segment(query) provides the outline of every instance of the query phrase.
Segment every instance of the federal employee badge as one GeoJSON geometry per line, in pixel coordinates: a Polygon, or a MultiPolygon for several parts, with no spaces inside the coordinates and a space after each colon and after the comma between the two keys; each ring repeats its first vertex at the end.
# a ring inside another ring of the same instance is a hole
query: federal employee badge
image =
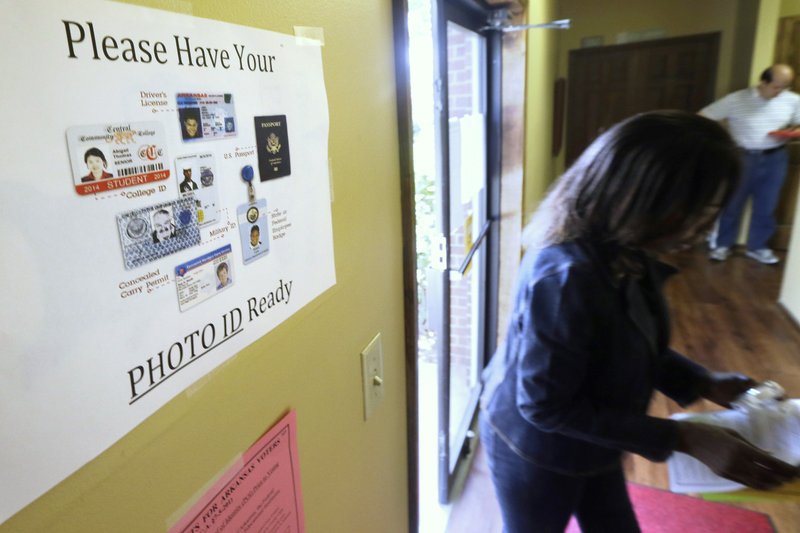
{"type": "Polygon", "coordinates": [[[253,186],[254,170],[251,165],[246,165],[241,172],[242,179],[247,184],[248,196],[248,202],[237,207],[237,218],[242,248],[242,256],[244,264],[248,264],[255,260],[267,255],[269,251],[269,228],[267,208],[267,203],[265,199],[256,199],[255,190],[253,186]]]}

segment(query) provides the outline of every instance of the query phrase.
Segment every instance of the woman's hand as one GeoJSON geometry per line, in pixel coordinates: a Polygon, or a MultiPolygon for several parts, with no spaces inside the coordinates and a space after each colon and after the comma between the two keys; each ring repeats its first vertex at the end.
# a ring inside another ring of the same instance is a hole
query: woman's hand
{"type": "Polygon", "coordinates": [[[758,490],[771,490],[800,476],[800,469],[776,458],[767,452],[752,445],[739,434],[732,430],[708,424],[684,421],[678,423],[678,443],[675,450],[687,454],[699,460],[720,476],[758,490]]]}
{"type": "Polygon", "coordinates": [[[711,372],[708,380],[704,385],[701,392],[701,396],[723,407],[730,408],[732,402],[738,397],[749,389],[758,383],[751,378],[742,374],[726,372],[711,372]]]}

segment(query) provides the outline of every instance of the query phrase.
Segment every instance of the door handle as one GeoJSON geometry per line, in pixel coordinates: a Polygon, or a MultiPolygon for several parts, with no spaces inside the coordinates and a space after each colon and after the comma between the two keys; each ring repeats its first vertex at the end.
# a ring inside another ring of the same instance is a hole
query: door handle
{"type": "Polygon", "coordinates": [[[474,255],[486,237],[491,227],[493,220],[487,220],[481,229],[480,233],[465,257],[461,265],[456,269],[449,269],[451,280],[461,280],[467,269],[474,255]]]}

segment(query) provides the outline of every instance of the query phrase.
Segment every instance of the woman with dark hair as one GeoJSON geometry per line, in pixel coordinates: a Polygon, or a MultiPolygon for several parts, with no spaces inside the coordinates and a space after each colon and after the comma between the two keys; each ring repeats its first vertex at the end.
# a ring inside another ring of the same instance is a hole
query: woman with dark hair
{"type": "Polygon", "coordinates": [[[106,159],[102,151],[95,147],[91,147],[85,152],[84,159],[86,165],[89,171],[87,175],[81,178],[81,182],[84,183],[96,181],[113,177],[113,174],[106,171],[107,165],[106,159]]]}
{"type": "Polygon", "coordinates": [[[709,425],[647,416],[651,393],[657,389],[684,406],[704,397],[724,407],[756,383],[744,375],[709,371],[669,348],[668,313],[661,286],[674,269],[656,260],[654,255],[688,247],[708,229],[739,182],[739,152],[727,132],[718,124],[701,116],[675,111],[660,111],[637,115],[618,124],[599,137],[555,184],[525,231],[528,249],[521,265],[517,293],[506,339],[484,372],[485,387],[481,402],[480,431],[507,532],[562,532],[574,513],[583,531],[639,532],[626,488],[621,462],[622,451],[636,453],[654,461],[665,461],[674,450],[694,456],[720,475],[754,488],[769,489],[798,476],[798,469],[749,444],[735,432],[709,425]]]}

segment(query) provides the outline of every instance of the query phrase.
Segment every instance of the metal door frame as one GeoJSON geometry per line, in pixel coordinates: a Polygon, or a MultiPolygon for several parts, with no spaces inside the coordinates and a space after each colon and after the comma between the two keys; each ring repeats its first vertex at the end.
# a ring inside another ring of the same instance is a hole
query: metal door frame
{"type": "MultiPolygon", "coordinates": [[[[444,267],[441,273],[442,303],[441,337],[437,343],[438,353],[438,375],[440,398],[438,407],[439,419],[439,499],[441,504],[448,504],[458,464],[451,471],[450,414],[450,276],[454,273],[462,273],[476,249],[486,241],[486,257],[484,321],[483,365],[496,348],[499,269],[500,219],[500,198],[502,123],[501,77],[502,73],[502,30],[488,27],[493,9],[476,0],[441,0],[436,2],[436,13],[434,26],[438,72],[436,104],[438,113],[440,152],[439,171],[442,178],[440,196],[442,200],[440,225],[443,236],[443,248],[444,267]],[[475,242],[463,265],[450,265],[450,213],[448,104],[447,25],[449,20],[486,38],[486,140],[486,196],[487,222],[475,242]]],[[[465,455],[467,439],[462,445],[459,459],[465,455]]]]}

